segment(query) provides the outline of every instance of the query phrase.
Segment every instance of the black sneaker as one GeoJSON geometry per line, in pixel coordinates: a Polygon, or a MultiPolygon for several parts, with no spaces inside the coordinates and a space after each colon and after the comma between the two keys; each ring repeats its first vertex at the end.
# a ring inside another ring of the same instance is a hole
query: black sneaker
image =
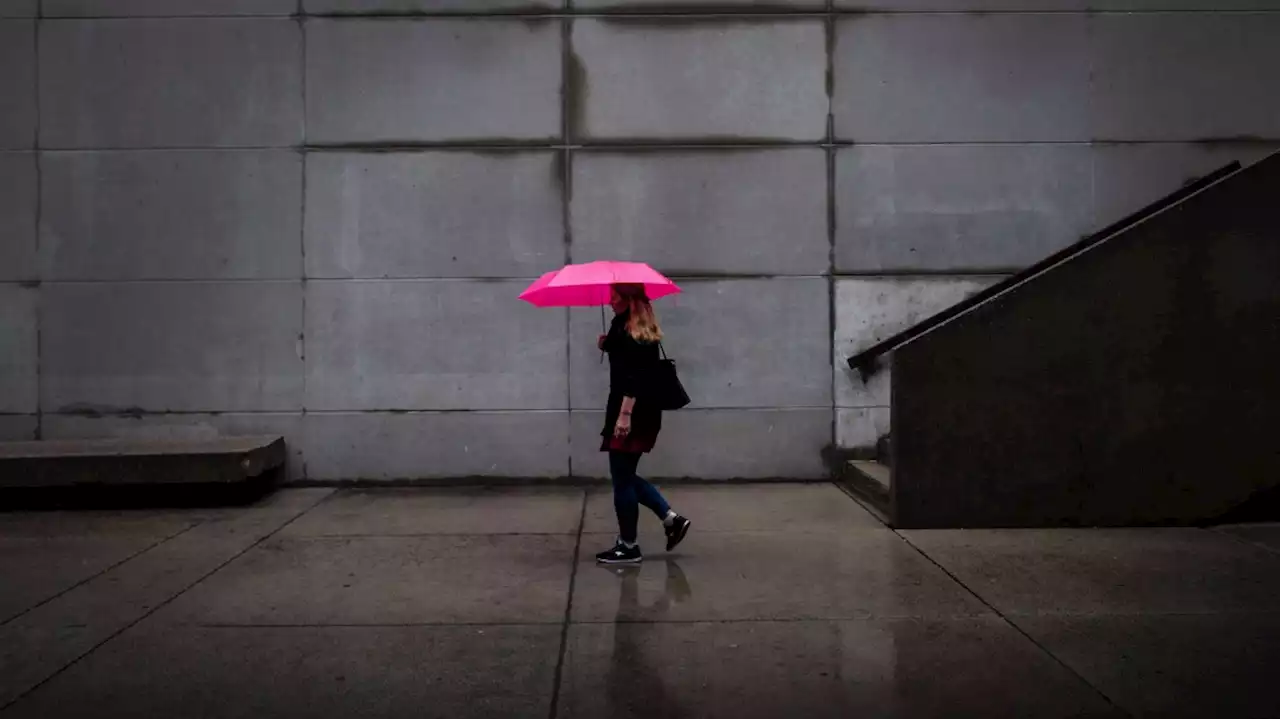
{"type": "Polygon", "coordinates": [[[629,547],[619,542],[611,549],[600,553],[595,556],[598,563],[611,565],[624,564],[637,564],[642,562],[643,558],[638,544],[629,547]]]}
{"type": "Polygon", "coordinates": [[[686,536],[691,526],[691,521],[685,517],[678,515],[672,519],[671,524],[663,527],[667,538],[667,543],[666,548],[668,552],[675,548],[686,536]]]}

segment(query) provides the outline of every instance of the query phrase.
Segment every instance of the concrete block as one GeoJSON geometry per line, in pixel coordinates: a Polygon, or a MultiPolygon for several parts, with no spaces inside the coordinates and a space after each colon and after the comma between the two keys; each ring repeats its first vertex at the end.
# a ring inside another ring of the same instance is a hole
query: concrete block
{"type": "Polygon", "coordinates": [[[41,144],[48,148],[89,148],[273,146],[295,145],[303,139],[301,33],[297,23],[289,19],[205,19],[154,19],[107,22],[71,20],[41,23],[41,144]]]}
{"type": "MultiPolygon", "coordinates": [[[[641,476],[658,478],[741,479],[770,479],[801,480],[826,478],[828,474],[822,452],[832,444],[832,410],[828,408],[808,409],[738,410],[684,410],[664,414],[663,429],[656,449],[642,461],[640,469],[641,476]]],[[[572,451],[574,476],[608,477],[607,454],[600,452],[604,413],[599,411],[574,411],[572,415],[572,451]]]]}
{"type": "Polygon", "coordinates": [[[671,13],[686,12],[695,13],[713,10],[725,12],[732,11],[750,12],[764,10],[776,11],[793,10],[803,10],[814,11],[826,9],[824,0],[572,0],[573,7],[578,10],[609,10],[646,12],[664,12],[671,13]]]}
{"type": "Polygon", "coordinates": [[[301,277],[302,160],[298,152],[272,151],[53,152],[42,156],[42,208],[40,256],[43,278],[62,280],[202,279],[289,279],[301,277]]]}
{"type": "Polygon", "coordinates": [[[481,13],[494,13],[561,9],[561,0],[302,0],[304,12],[316,14],[413,13],[448,13],[452,12],[481,13]]]}
{"type": "Polygon", "coordinates": [[[39,0],[0,0],[0,18],[31,18],[38,16],[38,6],[39,0]]]}
{"type": "Polygon", "coordinates": [[[1140,144],[1100,144],[1093,147],[1097,218],[1094,226],[1099,229],[1126,216],[1233,161],[1239,161],[1245,167],[1279,150],[1280,143],[1144,143],[1140,144]]]}
{"type": "Polygon", "coordinates": [[[860,408],[841,408],[836,410],[836,425],[837,445],[842,449],[850,450],[871,451],[876,449],[877,441],[890,433],[890,409],[886,407],[862,407],[860,408]]]}
{"type": "Polygon", "coordinates": [[[0,149],[29,149],[35,146],[37,130],[36,57],[35,32],[35,22],[28,20],[0,20],[0,149]]]}
{"type": "Polygon", "coordinates": [[[1084,10],[1089,6],[1089,0],[833,0],[836,10],[861,11],[907,12],[1010,12],[1027,11],[1036,12],[1084,10]]]}
{"type": "Polygon", "coordinates": [[[836,261],[839,272],[916,271],[1002,271],[1025,267],[1088,234],[1095,224],[1092,153],[1087,145],[961,145],[889,146],[879,145],[842,149],[837,156],[836,173],[837,220],[836,261]]]}
{"type": "Polygon", "coordinates": [[[478,477],[558,478],[569,474],[569,442],[568,413],[563,411],[536,412],[310,413],[304,419],[308,478],[315,480],[405,480],[478,477]]]}
{"type": "Polygon", "coordinates": [[[307,158],[306,251],[308,277],[532,277],[564,262],[561,157],[551,152],[507,153],[430,152],[398,154],[348,153],[313,153],[307,158]]]}
{"type": "Polygon", "coordinates": [[[44,0],[43,14],[45,18],[74,17],[221,16],[289,16],[297,11],[297,0],[113,0],[106,2],[99,0],[44,0]]]}
{"type": "Polygon", "coordinates": [[[1171,14],[1105,14],[1095,17],[1094,97],[1091,103],[1093,136],[1100,139],[1183,140],[1250,138],[1280,139],[1280,96],[1276,95],[1273,68],[1280,66],[1280,14],[1175,13],[1171,14]]]}
{"type": "MultiPolygon", "coordinates": [[[[827,407],[831,406],[830,303],[827,279],[774,279],[753,280],[692,280],[680,282],[685,294],[662,299],[655,306],[666,335],[665,349],[677,361],[679,374],[693,401],[693,407],[712,408],[827,407]]],[[[573,310],[570,314],[572,404],[575,409],[603,409],[608,393],[608,367],[602,363],[595,342],[601,328],[598,310],[573,310]]]]}
{"type": "Polygon", "coordinates": [[[42,405],[47,412],[80,413],[136,413],[140,411],[285,411],[301,409],[303,379],[302,346],[302,288],[299,282],[193,282],[185,283],[132,283],[52,284],[44,286],[41,381],[42,405]]]}
{"type": "Polygon", "coordinates": [[[0,152],[0,281],[16,281],[33,280],[37,278],[36,255],[36,227],[38,207],[37,162],[35,154],[26,152],[0,152]]]}
{"type": "Polygon", "coordinates": [[[881,369],[865,384],[858,373],[847,366],[848,357],[918,323],[998,281],[1000,277],[986,276],[963,277],[891,278],[844,278],[836,281],[836,297],[834,358],[836,406],[842,408],[888,407],[890,403],[889,369],[881,369]]]}
{"type": "Polygon", "coordinates": [[[1197,11],[1212,12],[1262,10],[1280,10],[1280,3],[1276,0],[1090,0],[1089,7],[1096,10],[1131,11],[1197,11]]]}
{"type": "Polygon", "coordinates": [[[0,441],[28,441],[35,440],[39,421],[36,415],[0,415],[0,441]]]}
{"type": "Polygon", "coordinates": [[[306,333],[307,341],[307,410],[496,410],[567,409],[565,310],[534,308],[516,300],[526,281],[445,281],[316,281],[308,284],[306,333]]]}
{"type": "Polygon", "coordinates": [[[38,408],[38,360],[39,290],[12,284],[0,284],[0,413],[35,413],[38,408]]]}
{"type": "Polygon", "coordinates": [[[216,414],[149,414],[126,417],[114,416],[85,416],[46,414],[43,419],[44,439],[109,439],[175,441],[200,441],[226,437],[278,435],[284,437],[289,452],[288,477],[295,479],[304,477],[305,461],[302,452],[302,415],[298,413],[220,413],[216,414]]]}
{"type": "Polygon", "coordinates": [[[1089,139],[1089,85],[1091,58],[1086,14],[914,14],[852,15],[836,23],[833,112],[837,138],[865,143],[1021,141],[1076,141],[1089,139]]]}
{"type": "Polygon", "coordinates": [[[411,21],[371,20],[317,20],[306,23],[308,138],[310,142],[329,143],[456,141],[510,141],[547,140],[560,135],[561,37],[559,23],[552,21],[453,20],[411,21]]]}
{"type": "Polygon", "coordinates": [[[571,120],[575,137],[597,139],[650,138],[732,142],[753,139],[821,140],[825,135],[828,100],[825,88],[826,64],[826,33],[821,19],[749,20],[667,18],[663,19],[582,19],[574,23],[571,36],[574,55],[571,120]]]}
{"type": "Polygon", "coordinates": [[[826,153],[817,147],[782,150],[606,153],[587,152],[574,154],[571,214],[574,262],[601,259],[632,259],[645,261],[676,274],[721,273],[822,274],[829,268],[826,153]]]}

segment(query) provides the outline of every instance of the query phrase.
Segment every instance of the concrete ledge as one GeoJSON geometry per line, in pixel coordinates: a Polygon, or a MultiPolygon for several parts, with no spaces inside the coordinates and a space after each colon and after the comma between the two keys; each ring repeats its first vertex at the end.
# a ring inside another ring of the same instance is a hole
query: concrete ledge
{"type": "Polygon", "coordinates": [[[223,438],[195,441],[76,440],[0,443],[0,488],[41,488],[114,485],[232,484],[250,481],[286,464],[285,440],[279,436],[223,438]]]}

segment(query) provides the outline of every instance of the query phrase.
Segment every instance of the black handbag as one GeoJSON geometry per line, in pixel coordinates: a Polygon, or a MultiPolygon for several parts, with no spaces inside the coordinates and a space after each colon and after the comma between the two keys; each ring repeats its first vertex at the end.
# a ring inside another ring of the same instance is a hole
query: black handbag
{"type": "Polygon", "coordinates": [[[668,358],[661,343],[659,343],[661,358],[654,367],[651,379],[650,398],[657,407],[664,411],[678,410],[690,404],[691,400],[678,377],[675,361],[668,358]]]}

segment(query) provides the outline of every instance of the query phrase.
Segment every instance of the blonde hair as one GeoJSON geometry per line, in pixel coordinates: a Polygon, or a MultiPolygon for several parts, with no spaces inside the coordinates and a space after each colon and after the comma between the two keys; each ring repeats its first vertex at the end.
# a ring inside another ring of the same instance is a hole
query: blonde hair
{"type": "Polygon", "coordinates": [[[633,284],[618,284],[613,287],[620,298],[626,302],[629,312],[627,329],[632,338],[639,342],[652,343],[660,342],[663,336],[658,319],[646,294],[643,285],[633,284]]]}

